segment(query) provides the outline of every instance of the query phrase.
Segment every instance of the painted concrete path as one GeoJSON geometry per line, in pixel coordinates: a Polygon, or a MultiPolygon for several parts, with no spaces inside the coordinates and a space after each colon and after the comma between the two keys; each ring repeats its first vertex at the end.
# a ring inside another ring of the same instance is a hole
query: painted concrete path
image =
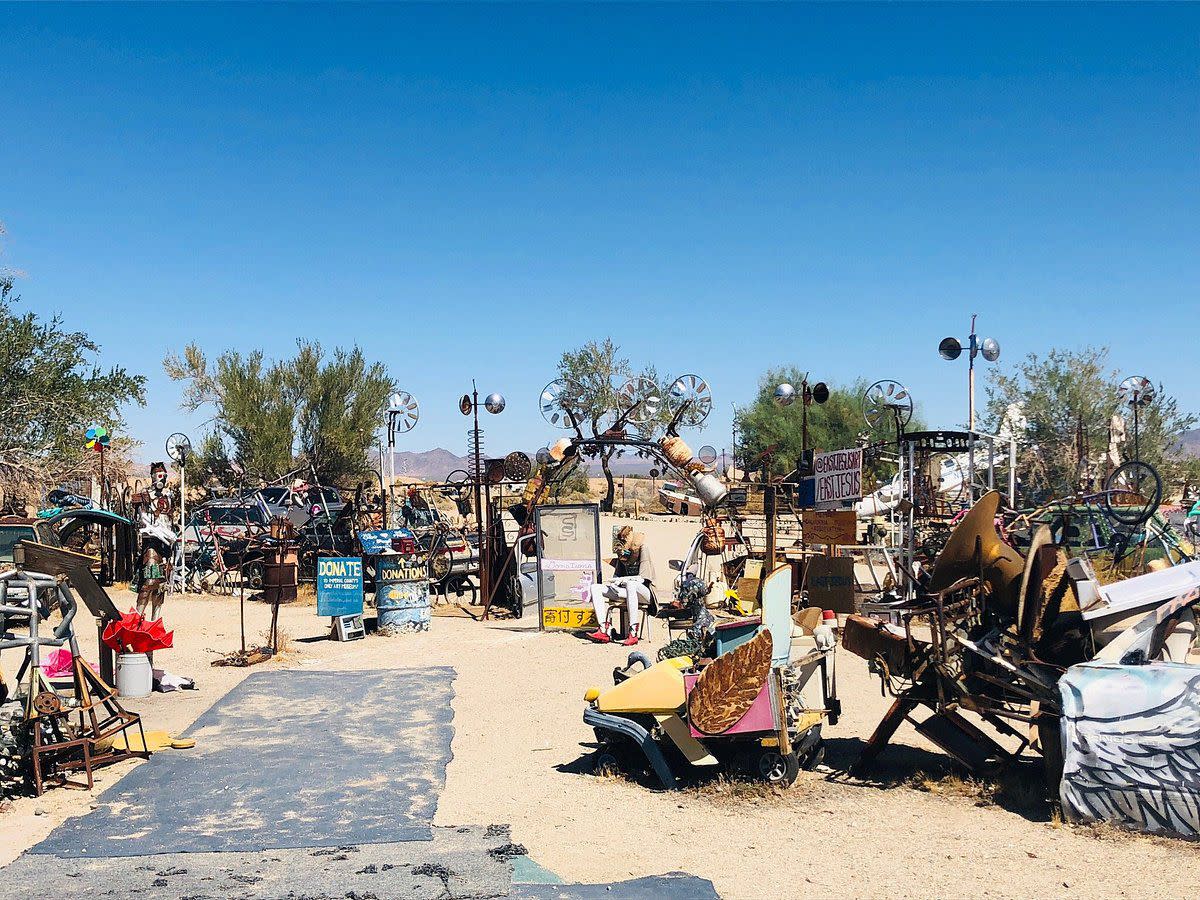
{"type": "Polygon", "coordinates": [[[453,669],[439,668],[377,672],[304,672],[284,670],[253,673],[203,715],[188,732],[198,740],[194,751],[163,751],[119,781],[95,812],[67,822],[0,873],[0,897],[65,896],[163,898],[289,898],[293,900],[411,898],[716,898],[709,881],[677,873],[611,884],[565,885],[526,858],[502,824],[440,829],[431,825],[451,754],[453,669]]]}

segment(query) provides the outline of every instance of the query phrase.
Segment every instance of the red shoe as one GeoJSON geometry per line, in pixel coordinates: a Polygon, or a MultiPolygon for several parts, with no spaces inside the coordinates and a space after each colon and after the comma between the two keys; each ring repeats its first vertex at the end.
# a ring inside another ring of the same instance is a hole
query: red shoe
{"type": "Polygon", "coordinates": [[[639,643],[639,638],[638,629],[636,626],[631,629],[631,633],[621,643],[625,646],[633,646],[639,643]]]}
{"type": "Polygon", "coordinates": [[[588,639],[597,643],[610,643],[612,639],[608,633],[602,630],[598,630],[595,632],[587,634],[588,639]]]}

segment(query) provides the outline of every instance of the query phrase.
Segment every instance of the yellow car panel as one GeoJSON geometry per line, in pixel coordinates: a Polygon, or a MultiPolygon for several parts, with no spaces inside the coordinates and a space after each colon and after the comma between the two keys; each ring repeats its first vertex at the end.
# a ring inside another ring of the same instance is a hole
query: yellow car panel
{"type": "Polygon", "coordinates": [[[684,706],[686,698],[682,669],[691,667],[693,661],[688,657],[679,657],[662,661],[600,694],[596,701],[596,707],[600,712],[619,713],[670,713],[684,706]]]}

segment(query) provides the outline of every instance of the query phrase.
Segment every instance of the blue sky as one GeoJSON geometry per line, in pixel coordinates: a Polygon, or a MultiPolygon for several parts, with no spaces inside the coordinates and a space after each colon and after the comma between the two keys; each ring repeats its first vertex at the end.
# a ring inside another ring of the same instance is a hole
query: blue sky
{"type": "Polygon", "coordinates": [[[1200,410],[1195,323],[1200,310],[1200,6],[712,6],[1,6],[0,220],[8,230],[0,263],[19,271],[24,304],[90,333],[104,348],[103,359],[149,375],[148,408],[128,411],[130,430],[154,459],[169,432],[202,430],[178,409],[179,389],[162,375],[161,357],[192,339],[215,353],[228,347],[287,355],[298,336],[361,346],[422,402],[423,418],[401,448],[464,450],[465,426],[454,401],[471,383],[507,394],[509,411],[486,422],[489,451],[535,448],[552,436],[535,405],[562,349],[611,334],[633,362],[710,379],[717,409],[698,443],[728,444],[730,404],[746,402],[767,365],[794,363],[831,382],[892,377],[909,384],[931,423],[949,427],[965,420],[966,364],[941,362],[935,346],[947,333],[965,337],[972,311],[1009,360],[1054,346],[1112,345],[1115,366],[1160,380],[1191,410],[1200,410]]]}

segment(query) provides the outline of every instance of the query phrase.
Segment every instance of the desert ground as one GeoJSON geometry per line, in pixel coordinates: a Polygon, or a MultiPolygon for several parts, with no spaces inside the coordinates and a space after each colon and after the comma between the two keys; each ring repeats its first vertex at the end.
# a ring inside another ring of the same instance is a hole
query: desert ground
{"type": "MultiPolygon", "coordinates": [[[[717,781],[671,793],[626,779],[597,777],[588,772],[591,732],[581,720],[585,688],[610,684],[612,669],[625,661],[626,647],[592,645],[568,633],[538,633],[535,621],[436,617],[428,633],[345,643],[317,640],[329,627],[310,605],[292,605],[280,612],[288,652],[263,666],[330,671],[445,666],[455,668],[453,753],[435,824],[507,823],[533,860],[570,882],[608,881],[678,870],[710,879],[723,897],[760,898],[837,895],[857,897],[999,896],[1194,897],[1200,877],[1200,849],[1190,844],[1062,823],[1018,784],[977,785],[955,777],[946,759],[904,725],[871,781],[855,780],[844,774],[889,703],[860,659],[841,652],[837,676],[845,714],[837,726],[826,728],[827,765],[783,792],[717,781]]],[[[238,647],[238,599],[188,596],[169,599],[164,618],[175,633],[175,647],[156,656],[156,665],[195,678],[199,689],[128,701],[150,728],[181,732],[250,670],[212,667],[210,661],[238,647]]],[[[0,816],[0,865],[7,864],[66,819],[86,813],[136,762],[100,770],[95,793],[56,789],[39,798],[16,799],[0,816]]],[[[669,577],[666,561],[682,554],[696,523],[678,519],[640,521],[666,587],[669,577]]],[[[267,605],[246,603],[247,635],[256,643],[269,625],[267,605]]],[[[10,677],[19,660],[11,651],[0,661],[10,677]]],[[[666,641],[666,629],[654,627],[650,650],[666,641]]],[[[80,628],[86,654],[94,647],[91,629],[80,628]]],[[[131,606],[132,595],[121,593],[117,605],[131,606]]],[[[603,535],[619,520],[604,520],[603,535]]]]}

